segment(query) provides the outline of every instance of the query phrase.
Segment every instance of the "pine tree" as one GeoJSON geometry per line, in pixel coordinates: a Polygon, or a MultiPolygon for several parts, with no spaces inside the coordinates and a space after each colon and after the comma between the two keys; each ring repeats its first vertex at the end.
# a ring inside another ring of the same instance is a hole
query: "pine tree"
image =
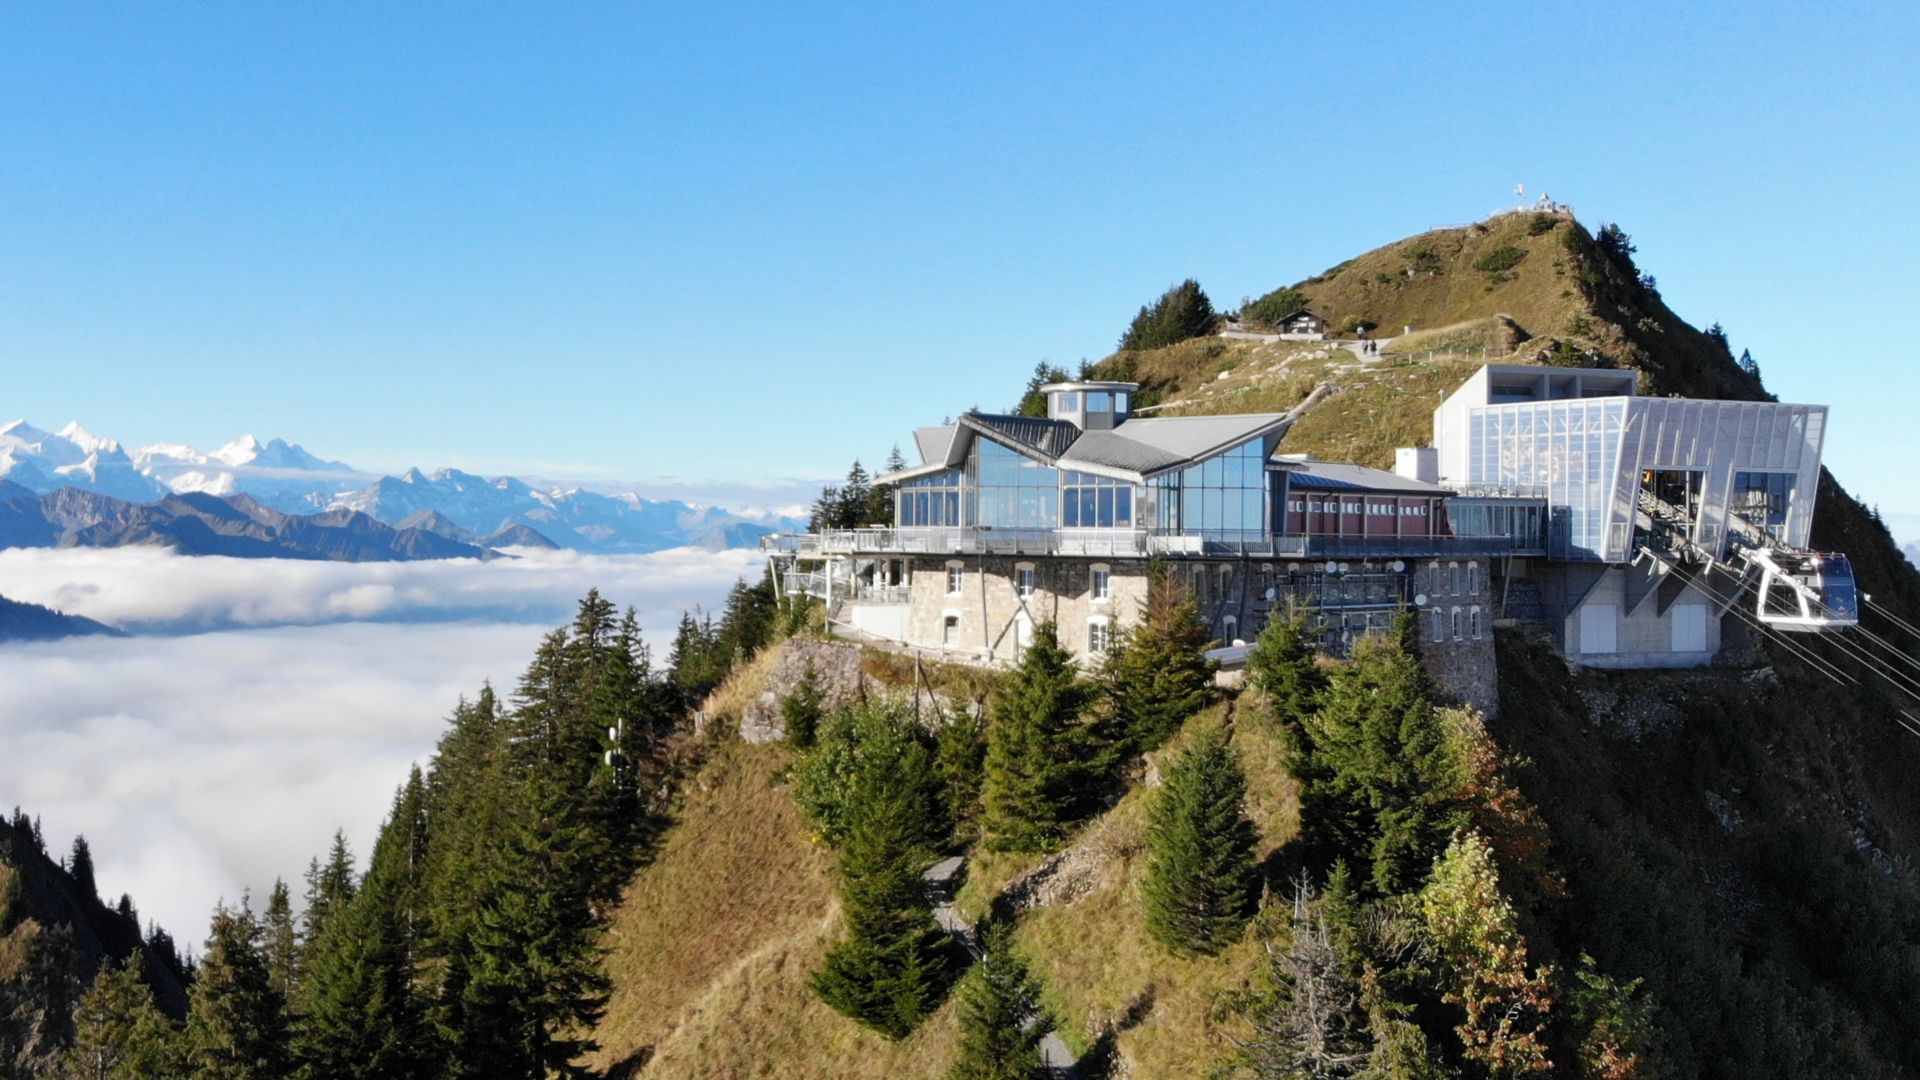
{"type": "Polygon", "coordinates": [[[74,1040],[52,1073],[59,1080],[142,1080],[179,1075],[182,1070],[177,1055],[177,1033],[156,1004],[151,990],[142,979],[142,955],[136,951],[122,964],[103,963],[90,989],[74,1008],[74,1040]]]}
{"type": "Polygon", "coordinates": [[[1212,332],[1217,316],[1209,298],[1194,279],[1188,279],[1171,287],[1151,304],[1142,307],[1118,345],[1121,350],[1155,349],[1212,332]]]}
{"type": "Polygon", "coordinates": [[[1364,639],[1356,645],[1352,661],[1333,671],[1320,708],[1303,723],[1307,753],[1292,763],[1301,783],[1300,816],[1310,852],[1325,862],[1347,856],[1366,869],[1366,881],[1381,894],[1404,891],[1418,883],[1466,815],[1460,802],[1461,764],[1413,651],[1411,621],[1403,618],[1395,634],[1364,639]]]}
{"type": "Polygon", "coordinates": [[[1085,733],[1077,719],[1088,695],[1076,676],[1071,656],[1060,644],[1053,623],[1038,625],[1018,667],[1004,679],[993,703],[993,722],[989,728],[983,794],[983,830],[989,850],[1016,852],[1045,852],[1059,843],[1084,804],[1088,770],[1085,733]]]}
{"type": "Polygon", "coordinates": [[[951,978],[946,938],[935,923],[922,887],[921,872],[927,856],[928,827],[926,820],[929,762],[922,756],[871,753],[862,757],[846,813],[848,824],[840,861],[840,891],[848,936],[831,947],[823,967],[813,978],[813,989],[831,1008],[891,1038],[905,1038],[934,1009],[951,978]]]}
{"type": "Polygon", "coordinates": [[[807,749],[813,746],[819,726],[825,715],[823,691],[821,687],[817,668],[810,659],[804,667],[801,679],[780,703],[786,742],[798,749],[807,749]]]}
{"type": "Polygon", "coordinates": [[[1316,661],[1315,644],[1310,634],[1311,617],[1303,611],[1270,620],[1248,655],[1247,666],[1249,680],[1264,698],[1267,716],[1281,731],[1298,732],[1305,719],[1316,710],[1328,681],[1316,661]]]}
{"type": "Polygon", "coordinates": [[[957,1059],[947,1080],[1032,1080],[1045,1075],[1039,1044],[1047,1025],[1040,1013],[1039,997],[1025,963],[1013,947],[1011,933],[1003,924],[995,924],[985,932],[983,958],[960,985],[958,1011],[960,1031],[957,1059]]]}
{"type": "Polygon", "coordinates": [[[1139,620],[1128,627],[1102,664],[1101,677],[1121,737],[1123,754],[1144,752],[1160,745],[1188,718],[1206,706],[1212,697],[1213,665],[1204,655],[1212,639],[1195,602],[1163,562],[1150,567],[1147,602],[1139,620]]]}
{"type": "Polygon", "coordinates": [[[68,874],[84,897],[91,900],[99,900],[94,866],[89,847],[83,835],[76,834],[67,863],[68,874]]]}
{"type": "Polygon", "coordinates": [[[276,878],[263,918],[263,953],[267,964],[272,988],[286,1000],[292,1001],[297,986],[298,974],[299,943],[295,920],[291,910],[289,890],[283,880],[276,878]]]}
{"type": "Polygon", "coordinates": [[[307,884],[303,922],[301,965],[306,962],[306,954],[324,933],[328,920],[352,898],[356,883],[353,857],[343,830],[336,830],[326,863],[311,859],[305,878],[307,884]]]}
{"type": "Polygon", "coordinates": [[[1021,399],[1012,411],[1017,415],[1032,418],[1044,418],[1047,414],[1047,399],[1041,388],[1046,385],[1069,381],[1069,375],[1065,369],[1044,360],[1038,362],[1026,385],[1021,399]]]}
{"type": "Polygon", "coordinates": [[[585,860],[597,845],[574,800],[535,765],[529,765],[496,860],[480,891],[481,903],[465,933],[456,1007],[449,1011],[453,1074],[468,1077],[530,1078],[591,1075],[576,1059],[596,1046],[588,1034],[603,1012],[610,985],[600,967],[599,924],[592,911],[585,860]]]}
{"type": "Polygon", "coordinates": [[[976,709],[963,708],[944,723],[935,734],[935,763],[953,836],[957,842],[969,843],[978,838],[983,778],[988,748],[988,727],[984,713],[976,709]]]}
{"type": "Polygon", "coordinates": [[[353,897],[331,914],[322,937],[313,943],[303,985],[303,1012],[294,1043],[297,1058],[310,1075],[331,1077],[400,1078],[429,1075],[434,1061],[423,1006],[415,993],[414,911],[424,850],[425,792],[417,769],[399,792],[372,854],[368,872],[353,897]]]}
{"type": "Polygon", "coordinates": [[[1210,727],[1166,770],[1163,786],[1153,802],[1148,828],[1149,860],[1142,892],[1148,930],[1164,947],[1179,953],[1213,954],[1238,940],[1257,902],[1258,877],[1254,857],[1257,834],[1244,809],[1247,787],[1244,773],[1222,730],[1210,727]]]}
{"type": "Polygon", "coordinates": [[[208,941],[190,996],[190,1008],[184,1039],[187,1074],[197,1080],[269,1080],[290,1075],[287,1047],[285,1001],[274,991],[261,948],[261,930],[244,901],[238,909],[216,908],[208,941]]]}

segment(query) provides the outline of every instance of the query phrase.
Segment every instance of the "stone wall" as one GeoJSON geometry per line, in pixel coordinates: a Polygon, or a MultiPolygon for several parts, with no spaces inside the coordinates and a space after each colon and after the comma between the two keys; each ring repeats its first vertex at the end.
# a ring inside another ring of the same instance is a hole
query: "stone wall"
{"type": "Polygon", "coordinates": [[[1492,718],[1498,711],[1497,671],[1493,643],[1494,595],[1491,568],[1488,559],[1426,560],[1413,567],[1412,591],[1418,604],[1416,632],[1423,666],[1442,695],[1492,718]]]}
{"type": "Polygon", "coordinates": [[[947,653],[959,658],[1010,663],[1016,659],[1020,629],[1052,620],[1059,629],[1063,645],[1079,656],[1088,650],[1089,624],[1101,619],[1114,628],[1136,616],[1146,598],[1146,561],[1090,558],[1020,558],[1000,556],[954,556],[962,571],[961,591],[949,592],[948,558],[916,557],[907,570],[911,595],[906,644],[926,650],[931,658],[947,653]],[[1031,597],[1017,596],[1016,575],[1021,565],[1033,566],[1036,586],[1031,597]],[[1092,572],[1097,565],[1109,569],[1109,597],[1100,600],[1092,597],[1092,572]],[[945,620],[957,620],[951,645],[947,640],[945,620]]]}
{"type": "Polygon", "coordinates": [[[828,709],[852,702],[860,696],[864,679],[861,668],[862,649],[855,644],[794,638],[779,646],[780,654],[751,704],[745,710],[739,723],[742,740],[752,743],[774,742],[785,737],[785,724],[779,705],[803,681],[809,663],[813,665],[828,709]]]}

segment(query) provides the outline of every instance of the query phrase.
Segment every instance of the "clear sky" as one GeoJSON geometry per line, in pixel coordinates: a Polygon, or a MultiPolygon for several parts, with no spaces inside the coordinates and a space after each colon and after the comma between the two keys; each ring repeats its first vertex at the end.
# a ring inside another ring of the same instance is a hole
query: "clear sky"
{"type": "Polygon", "coordinates": [[[1828,459],[1844,481],[1888,511],[1919,512],[1915,303],[1920,277],[1919,5],[1753,5],[1710,19],[1673,4],[1131,6],[745,7],[542,5],[10,5],[0,10],[0,413],[54,426],[72,418],[131,443],[180,440],[210,448],[243,431],[285,436],[365,468],[439,465],[613,478],[759,479],[833,474],[953,411],[1008,405],[1036,361],[1104,356],[1138,305],[1189,274],[1228,305],[1430,225],[1464,223],[1510,203],[1516,181],[1628,229],[1671,306],[1694,323],[1721,321],[1783,399],[1832,404],[1828,459]]]}

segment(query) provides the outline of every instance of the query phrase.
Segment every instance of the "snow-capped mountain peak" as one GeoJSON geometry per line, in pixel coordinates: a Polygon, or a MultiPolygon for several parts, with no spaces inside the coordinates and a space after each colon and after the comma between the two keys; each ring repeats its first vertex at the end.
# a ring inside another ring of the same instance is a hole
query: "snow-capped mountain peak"
{"type": "Polygon", "coordinates": [[[76,421],[70,422],[57,433],[58,437],[63,439],[89,454],[102,454],[113,455],[122,453],[121,445],[117,440],[95,436],[76,421]]]}

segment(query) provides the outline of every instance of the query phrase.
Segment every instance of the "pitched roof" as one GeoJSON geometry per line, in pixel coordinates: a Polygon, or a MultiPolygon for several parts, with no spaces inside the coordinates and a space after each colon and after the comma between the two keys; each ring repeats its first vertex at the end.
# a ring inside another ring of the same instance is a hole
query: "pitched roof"
{"type": "Polygon", "coordinates": [[[924,464],[944,462],[955,432],[955,425],[923,427],[916,429],[913,434],[919,453],[924,464]]]}
{"type": "Polygon", "coordinates": [[[1337,491],[1365,491],[1440,495],[1451,494],[1450,490],[1439,485],[1412,479],[1387,471],[1350,463],[1321,461],[1309,458],[1286,456],[1276,459],[1287,468],[1290,486],[1294,488],[1337,491]]]}
{"type": "Polygon", "coordinates": [[[1184,463],[1186,459],[1176,453],[1132,439],[1117,431],[1096,431],[1085,432],[1059,459],[1062,466],[1083,465],[1099,466],[1141,473],[1154,472],[1184,463]]]}
{"type": "Polygon", "coordinates": [[[1193,417],[1166,417],[1130,418],[1114,430],[1124,437],[1187,462],[1281,428],[1290,421],[1287,413],[1263,413],[1193,417]]]}
{"type": "Polygon", "coordinates": [[[1018,443],[1049,459],[1059,457],[1080,435],[1079,429],[1072,423],[1062,420],[975,413],[967,413],[962,416],[961,423],[980,431],[1018,443]]]}

